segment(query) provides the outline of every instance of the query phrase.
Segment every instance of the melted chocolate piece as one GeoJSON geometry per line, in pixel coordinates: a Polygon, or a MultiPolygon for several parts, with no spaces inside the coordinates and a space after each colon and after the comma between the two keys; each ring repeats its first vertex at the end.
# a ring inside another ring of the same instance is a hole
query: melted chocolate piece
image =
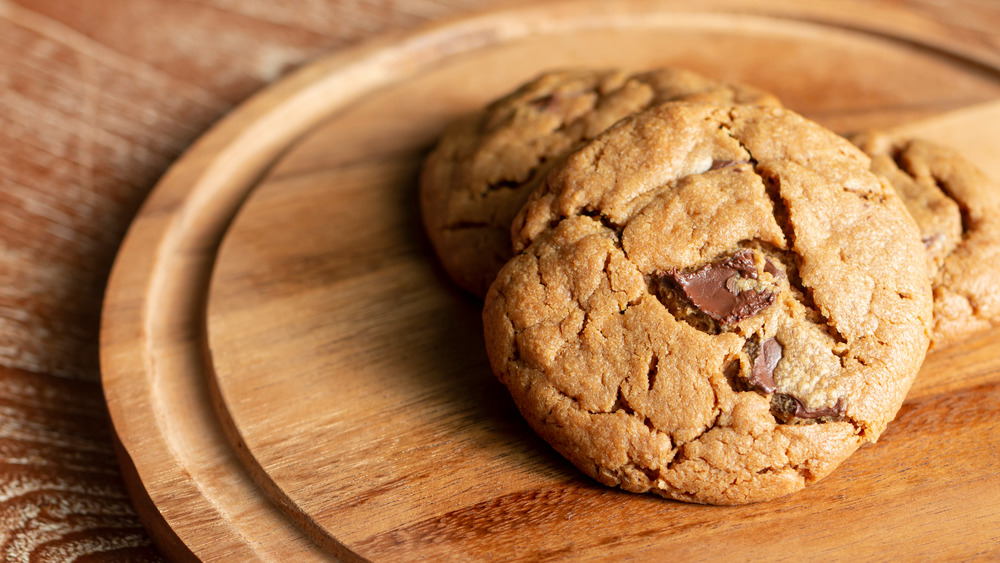
{"type": "Polygon", "coordinates": [[[750,383],[766,393],[774,393],[776,386],[773,377],[773,371],[781,359],[783,352],[783,348],[779,342],[774,338],[769,338],[761,343],[757,357],[753,361],[750,378],[749,379],[750,383]]]}
{"type": "Polygon", "coordinates": [[[784,279],[785,275],[780,269],[776,267],[770,259],[765,257],[764,266],[764,271],[770,274],[778,279],[784,279]]]}
{"type": "Polygon", "coordinates": [[[741,250],[720,264],[725,265],[734,269],[742,276],[757,279],[758,276],[752,250],[741,250]]]}
{"type": "Polygon", "coordinates": [[[815,409],[809,409],[797,398],[791,397],[795,405],[795,410],[793,414],[795,417],[813,419],[818,418],[831,417],[842,418],[846,410],[840,398],[835,405],[831,407],[823,407],[815,409]]]}
{"type": "Polygon", "coordinates": [[[758,277],[752,251],[743,250],[719,263],[707,265],[696,271],[689,273],[674,272],[670,274],[679,286],[688,300],[700,310],[724,325],[731,325],[756,314],[770,306],[775,298],[775,294],[765,289],[760,291],[752,290],[738,291],[735,286],[736,276],[755,279],[758,277]]]}

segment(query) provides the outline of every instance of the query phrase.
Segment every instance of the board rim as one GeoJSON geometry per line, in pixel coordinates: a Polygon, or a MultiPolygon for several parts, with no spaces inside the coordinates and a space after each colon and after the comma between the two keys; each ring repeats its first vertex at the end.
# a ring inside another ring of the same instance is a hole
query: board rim
{"type": "MultiPolygon", "coordinates": [[[[151,477],[165,470],[175,485],[192,476],[178,457],[176,439],[167,435],[174,421],[166,420],[152,395],[154,387],[163,383],[156,372],[166,363],[202,369],[208,381],[199,400],[211,405],[217,434],[231,450],[239,449],[239,435],[228,434],[225,405],[212,383],[206,312],[212,270],[225,233],[259,178],[314,126],[367,92],[403,80],[438,61],[476,49],[537,34],[565,32],[566,27],[529,24],[542,14],[567,27],[588,20],[592,26],[650,13],[674,13],[782,18],[831,26],[830,21],[815,21],[820,16],[838,15],[840,27],[917,45],[995,73],[1000,71],[1000,59],[991,52],[932,34],[897,33],[889,25],[849,16],[851,2],[810,3],[807,7],[779,0],[759,11],[732,11],[739,3],[713,0],[698,8],[661,2],[629,1],[611,7],[595,0],[573,0],[538,6],[503,8],[445,21],[411,33],[385,37],[320,59],[251,97],[203,135],[168,171],[157,184],[133,222],[116,259],[106,291],[100,345],[102,382],[120,458],[134,503],[153,506],[161,519],[143,518],[158,544],[175,555],[177,541],[195,557],[210,557],[218,548],[187,545],[177,528],[190,529],[191,522],[224,521],[229,528],[218,527],[230,543],[243,549],[223,553],[264,559],[274,555],[225,518],[200,484],[187,483],[184,492],[192,496],[198,516],[182,523],[176,509],[157,502],[147,486],[151,477]],[[225,210],[211,218],[215,230],[192,232],[203,209],[220,198],[225,210]],[[201,273],[199,279],[176,281],[162,277],[178,262],[201,273]],[[127,429],[148,419],[151,412],[159,435],[137,439],[127,429]],[[188,322],[182,329],[155,315],[178,304],[188,322]],[[136,465],[135,458],[161,452],[174,457],[152,467],[136,465]],[[253,159],[258,163],[236,173],[235,164],[253,159]],[[325,97],[315,110],[303,111],[320,93],[325,97]],[[138,340],[141,346],[124,346],[138,340]]],[[[348,559],[357,557],[324,530],[295,528],[282,531],[290,545],[303,546],[310,559],[324,559],[331,554],[348,559]]],[[[294,506],[271,506],[274,518],[288,517],[294,506]]],[[[238,482],[262,488],[257,476],[247,474],[238,482]]],[[[270,491],[267,498],[285,504],[270,491]]]]}

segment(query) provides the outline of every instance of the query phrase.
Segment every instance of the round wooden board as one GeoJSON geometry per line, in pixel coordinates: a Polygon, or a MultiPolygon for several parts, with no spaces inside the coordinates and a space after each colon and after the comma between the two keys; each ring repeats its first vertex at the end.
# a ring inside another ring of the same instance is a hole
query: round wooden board
{"type": "Polygon", "coordinates": [[[804,556],[877,557],[885,553],[956,558],[998,553],[1000,447],[993,422],[1000,414],[1000,345],[996,334],[930,356],[899,417],[877,445],[864,448],[820,484],[772,503],[732,508],[693,506],[606,489],[583,477],[532,434],[489,369],[482,342],[479,303],[455,290],[441,273],[420,229],[415,180],[423,157],[447,123],[545,69],[570,66],[685,67],[711,76],[754,84],[777,94],[788,106],[839,131],[895,125],[1000,96],[1000,65],[988,55],[905,12],[870,13],[853,2],[820,3],[766,2],[751,10],[733,2],[572,2],[515,9],[457,21],[320,60],[245,103],[200,140],[164,177],[131,227],[108,288],[102,336],[102,363],[107,401],[135,502],[146,523],[168,554],[206,559],[519,559],[571,558],[796,559],[804,556]]]}

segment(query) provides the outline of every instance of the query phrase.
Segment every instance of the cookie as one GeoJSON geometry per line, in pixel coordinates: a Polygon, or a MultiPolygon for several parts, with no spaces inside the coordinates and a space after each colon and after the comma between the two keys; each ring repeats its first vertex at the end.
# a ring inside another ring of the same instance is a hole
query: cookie
{"type": "Polygon", "coordinates": [[[518,255],[505,265],[490,289],[483,308],[484,329],[491,366],[535,431],[581,470],[604,484],[691,502],[739,505],[789,494],[825,476],[863,443],[875,441],[894,417],[924,357],[931,314],[930,287],[916,225],[886,181],[869,172],[869,159],[849,142],[785,109],[684,103],[664,105],[626,119],[571,156],[534,193],[514,223],[518,255]]]}
{"type": "Polygon", "coordinates": [[[620,70],[583,70],[546,73],[449,128],[427,159],[421,178],[421,207],[426,230],[445,271],[460,287],[481,298],[503,264],[512,256],[509,235],[510,222],[546,172],[562,157],[624,117],[657,103],[673,100],[778,105],[777,98],[748,86],[723,84],[686,70],[666,69],[632,75],[620,70]]]}
{"type": "Polygon", "coordinates": [[[851,139],[871,157],[873,171],[886,177],[897,191],[920,229],[927,256],[927,267],[932,280],[934,307],[934,322],[931,338],[931,348],[945,347],[965,339],[974,334],[1000,325],[1000,187],[973,164],[953,150],[918,139],[895,138],[883,133],[870,132],[851,139]]]}

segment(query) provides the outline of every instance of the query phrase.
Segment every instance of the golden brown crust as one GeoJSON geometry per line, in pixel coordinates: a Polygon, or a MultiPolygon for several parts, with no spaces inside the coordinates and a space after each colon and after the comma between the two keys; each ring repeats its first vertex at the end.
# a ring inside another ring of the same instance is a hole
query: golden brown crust
{"type": "Polygon", "coordinates": [[[421,178],[421,204],[425,227],[445,270],[460,287],[481,298],[503,264],[512,256],[509,235],[510,223],[530,193],[562,157],[628,115],[657,103],[673,100],[778,105],[777,98],[748,86],[725,84],[685,70],[664,69],[634,74],[619,70],[583,70],[548,72],[451,127],[442,137],[437,148],[428,158],[421,178]]]}
{"type": "Polygon", "coordinates": [[[505,266],[486,297],[484,324],[491,365],[535,430],[586,473],[606,484],[693,502],[736,504],[763,500],[790,493],[826,475],[865,441],[875,441],[898,410],[927,349],[931,296],[916,226],[888,185],[868,171],[869,159],[844,140],[786,110],[697,104],[666,104],[626,119],[573,155],[536,191],[515,222],[515,242],[522,252],[505,266]],[[715,300],[714,294],[753,292],[755,305],[737,315],[711,317],[692,295],[715,300]]]}
{"type": "Polygon", "coordinates": [[[953,150],[918,139],[894,138],[878,132],[869,132],[852,140],[872,158],[872,171],[885,176],[900,195],[919,227],[927,251],[934,298],[934,323],[931,341],[931,348],[945,347],[1000,324],[1000,191],[1000,187],[974,165],[953,150]]]}

